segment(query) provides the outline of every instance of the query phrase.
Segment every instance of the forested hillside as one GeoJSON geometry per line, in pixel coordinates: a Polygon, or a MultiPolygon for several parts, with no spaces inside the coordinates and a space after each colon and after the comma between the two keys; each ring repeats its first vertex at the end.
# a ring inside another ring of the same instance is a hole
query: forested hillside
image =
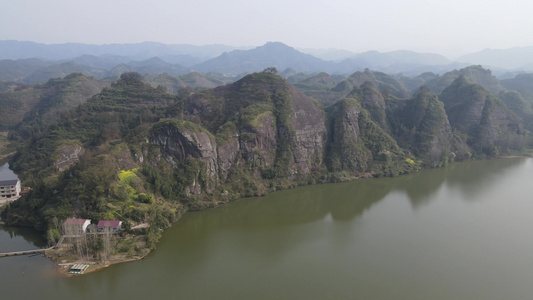
{"type": "MultiPolygon", "coordinates": [[[[305,184],[351,180],[362,177],[394,176],[415,171],[421,168],[442,166],[454,161],[491,157],[520,152],[532,144],[527,126],[531,116],[531,103],[518,92],[506,91],[484,71],[459,71],[459,75],[438,93],[423,85],[412,93],[394,76],[369,70],[358,72],[339,83],[325,72],[306,79],[296,86],[279,76],[273,67],[262,72],[250,74],[235,82],[206,89],[184,88],[173,94],[167,92],[169,86],[183,84],[183,79],[173,81],[171,76],[155,77],[167,86],[148,84],[139,73],[127,72],[111,84],[76,73],[35,86],[16,85],[4,92],[0,100],[11,104],[3,108],[3,114],[18,116],[2,126],[10,131],[10,138],[22,145],[8,162],[31,192],[7,207],[1,214],[7,224],[32,226],[40,230],[50,228],[56,220],[74,216],[95,219],[119,219],[129,226],[144,223],[150,224],[147,234],[151,246],[161,230],[175,221],[186,211],[218,206],[243,196],[263,195],[269,192],[305,184]],[[327,101],[313,99],[296,87],[326,96],[327,101]],[[487,88],[475,82],[490,84],[487,88]],[[477,74],[476,81],[468,78],[477,74]]],[[[436,82],[440,77],[425,76],[418,79],[436,82]]],[[[198,82],[208,79],[198,74],[189,82],[198,82]]]]}

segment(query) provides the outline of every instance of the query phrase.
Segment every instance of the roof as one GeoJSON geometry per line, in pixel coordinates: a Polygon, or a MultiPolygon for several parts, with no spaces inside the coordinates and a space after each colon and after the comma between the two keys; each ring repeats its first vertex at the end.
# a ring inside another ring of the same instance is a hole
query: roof
{"type": "Polygon", "coordinates": [[[0,180],[0,186],[15,185],[17,184],[19,180],[17,179],[11,179],[9,180],[0,180]]]}
{"type": "Polygon", "coordinates": [[[119,227],[121,225],[121,221],[115,220],[100,220],[97,225],[97,227],[119,227]]]}
{"type": "Polygon", "coordinates": [[[69,225],[84,225],[87,221],[91,222],[90,221],[89,219],[82,219],[68,218],[65,222],[64,224],[69,225]]]}

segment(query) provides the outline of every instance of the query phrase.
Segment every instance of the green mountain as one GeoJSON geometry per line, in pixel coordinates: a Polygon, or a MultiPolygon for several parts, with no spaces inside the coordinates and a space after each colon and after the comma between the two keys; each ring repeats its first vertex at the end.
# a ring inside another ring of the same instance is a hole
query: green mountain
{"type": "Polygon", "coordinates": [[[481,85],[472,83],[464,76],[460,76],[448,87],[443,91],[440,98],[443,103],[451,125],[455,129],[467,135],[469,146],[477,152],[492,155],[511,149],[524,147],[526,137],[526,133],[523,127],[522,120],[509,110],[501,100],[494,96],[481,85]]]}
{"type": "Polygon", "coordinates": [[[192,69],[202,72],[218,72],[236,75],[238,74],[256,72],[269,67],[274,67],[280,70],[291,68],[299,72],[314,72],[327,71],[335,66],[334,63],[325,61],[308,54],[305,54],[291,47],[279,42],[270,42],[262,46],[249,50],[235,50],[230,52],[226,52],[219,56],[192,67],[192,69]]]}
{"type": "Polygon", "coordinates": [[[393,130],[393,134],[403,148],[407,149],[416,156],[424,160],[426,165],[433,166],[440,166],[456,159],[461,160],[467,159],[469,150],[464,141],[453,133],[443,104],[435,94],[430,91],[427,87],[422,87],[411,99],[403,101],[393,100],[389,101],[388,105],[390,108],[388,111],[390,126],[393,130]]]}
{"type": "Polygon", "coordinates": [[[514,91],[502,91],[499,95],[499,97],[508,108],[515,114],[523,120],[524,126],[529,132],[533,132],[533,106],[532,102],[525,100],[521,93],[514,91]]]}
{"type": "Polygon", "coordinates": [[[232,82],[232,80],[219,74],[204,74],[196,72],[192,72],[178,76],[172,76],[168,74],[148,74],[143,77],[146,82],[155,87],[160,86],[164,87],[169,93],[176,94],[185,89],[191,89],[193,90],[213,88],[232,82]]]}
{"type": "MultiPolygon", "coordinates": [[[[422,88],[411,97],[394,97],[390,89],[403,87],[385,74],[368,71],[351,79],[370,78],[352,85],[344,98],[325,110],[315,101],[269,68],[262,72],[250,74],[235,82],[209,89],[195,91],[184,89],[178,94],[167,93],[162,85],[155,87],[143,81],[139,73],[125,73],[115,82],[87,100],[48,119],[50,123],[37,121],[55,108],[35,107],[34,124],[44,124],[38,134],[33,134],[10,161],[10,165],[33,191],[2,211],[2,219],[9,224],[29,225],[44,231],[55,220],[74,216],[95,219],[119,219],[128,224],[150,223],[146,235],[150,246],[156,240],[161,228],[167,227],[186,211],[221,205],[242,196],[263,195],[268,192],[303,184],[349,180],[361,177],[390,176],[411,172],[425,166],[440,166],[450,161],[498,155],[522,148],[527,134],[520,119],[487,90],[460,77],[444,90],[440,99],[427,88],[422,88]]],[[[330,84],[328,74],[321,74],[313,79],[319,84],[330,84]]],[[[72,75],[60,80],[66,86],[74,79],[81,80],[81,75],[72,75]]]]}
{"type": "Polygon", "coordinates": [[[497,95],[504,89],[498,79],[492,75],[491,71],[480,66],[468,66],[470,67],[463,68],[459,70],[455,70],[444,74],[425,83],[426,86],[432,91],[437,94],[441,94],[444,89],[446,88],[459,77],[462,76],[466,77],[471,82],[478,84],[482,86],[490,92],[495,95],[497,95]]]}
{"type": "Polygon", "coordinates": [[[422,86],[426,86],[426,83],[439,77],[440,76],[432,72],[425,72],[415,77],[411,77],[400,74],[396,75],[396,78],[412,93],[410,94],[415,94],[422,86]]]}
{"type": "Polygon", "coordinates": [[[38,103],[42,90],[37,87],[33,87],[29,85],[11,84],[6,86],[5,90],[0,93],[0,131],[7,131],[19,123],[23,119],[24,115],[38,103]]]}
{"type": "Polygon", "coordinates": [[[109,70],[109,76],[118,77],[123,73],[128,72],[134,72],[142,74],[162,74],[179,75],[187,73],[190,70],[178,64],[174,64],[168,63],[157,57],[154,57],[143,61],[133,61],[126,63],[119,64],[109,70]]]}
{"type": "Polygon", "coordinates": [[[44,61],[39,59],[6,60],[0,60],[0,82],[23,82],[24,79],[40,69],[47,67],[54,63],[44,61]]]}
{"type": "Polygon", "coordinates": [[[313,90],[317,91],[324,90],[328,90],[336,86],[339,83],[331,76],[325,72],[321,72],[311,76],[294,84],[298,89],[303,90],[313,90]]]}
{"type": "Polygon", "coordinates": [[[50,124],[58,120],[60,113],[75,107],[89,98],[98,93],[105,87],[109,86],[110,82],[100,80],[78,73],[73,73],[63,78],[59,78],[51,79],[44,84],[31,86],[27,84],[10,84],[10,87],[5,91],[0,93],[0,130],[14,129],[13,134],[24,139],[31,137],[43,130],[45,124],[50,124]]]}
{"type": "Polygon", "coordinates": [[[61,78],[66,76],[72,73],[82,73],[91,76],[102,78],[106,76],[106,72],[104,70],[92,68],[83,65],[79,65],[73,62],[65,62],[67,63],[54,64],[37,70],[28,76],[24,78],[23,82],[33,84],[45,82],[51,78],[61,78]]]}
{"type": "Polygon", "coordinates": [[[334,172],[347,172],[347,174],[360,174],[360,176],[393,176],[416,169],[415,164],[410,165],[402,149],[397,145],[396,141],[381,128],[377,123],[373,121],[369,112],[362,107],[360,103],[361,99],[349,97],[340,101],[330,109],[330,114],[333,120],[332,123],[333,133],[329,158],[330,169],[334,172]]]}
{"type": "Polygon", "coordinates": [[[293,180],[304,180],[319,172],[324,155],[327,131],[325,114],[319,109],[315,102],[274,74],[266,73],[252,74],[233,84],[194,94],[187,99],[172,95],[143,83],[139,74],[125,72],[118,81],[76,108],[66,113],[40,137],[29,140],[26,148],[18,152],[11,162],[13,168],[26,183],[34,188],[28,197],[13,203],[3,217],[9,223],[31,225],[42,230],[55,217],[62,219],[74,215],[100,219],[106,216],[114,216],[130,222],[150,221],[156,229],[172,222],[185,209],[195,209],[224,203],[239,196],[261,194],[276,187],[293,185],[293,180]]]}
{"type": "MultiPolygon", "coordinates": [[[[89,98],[102,91],[103,88],[110,86],[110,82],[89,77],[79,73],[73,73],[63,78],[56,78],[48,80],[45,84],[37,85],[38,100],[32,108],[26,111],[23,120],[15,126],[13,132],[13,138],[21,140],[25,140],[32,137],[36,137],[47,130],[48,126],[55,123],[60,120],[63,114],[83,103],[89,98]]],[[[17,93],[12,97],[23,99],[17,93]]]]}
{"type": "Polygon", "coordinates": [[[336,78],[324,72],[320,72],[320,73],[309,76],[302,76],[302,78],[297,78],[304,73],[297,74],[287,77],[288,82],[294,81],[294,86],[303,92],[308,96],[312,98],[316,99],[325,107],[329,106],[335,103],[341,99],[345,96],[341,93],[331,91],[339,82],[336,78]]]}
{"type": "Polygon", "coordinates": [[[95,219],[102,219],[106,213],[119,213],[125,221],[130,220],[141,221],[144,216],[141,212],[151,202],[142,183],[131,170],[138,166],[140,157],[133,156],[131,147],[135,147],[147,132],[148,128],[145,124],[152,124],[168,113],[175,111],[176,97],[143,83],[139,74],[133,73],[124,73],[120,80],[77,107],[61,114],[58,121],[50,125],[42,132],[40,137],[30,139],[25,147],[14,156],[10,166],[17,172],[27,185],[33,187],[32,193],[26,198],[14,203],[7,212],[6,220],[11,223],[31,225],[41,230],[55,217],[62,219],[72,215],[85,216],[95,219]],[[138,209],[135,205],[120,206],[126,210],[111,209],[109,203],[126,203],[131,200],[139,202],[138,209]]]}
{"type": "Polygon", "coordinates": [[[333,88],[332,91],[342,93],[346,95],[355,88],[359,88],[362,84],[368,81],[373,83],[374,86],[382,93],[386,95],[392,95],[398,98],[408,98],[410,94],[406,87],[397,79],[390,75],[380,72],[365,69],[364,73],[359,71],[354,73],[346,79],[333,88]]]}
{"type": "Polygon", "coordinates": [[[518,74],[515,78],[502,80],[501,82],[504,87],[509,90],[513,90],[519,92],[525,100],[533,104],[533,74],[518,74]]]}

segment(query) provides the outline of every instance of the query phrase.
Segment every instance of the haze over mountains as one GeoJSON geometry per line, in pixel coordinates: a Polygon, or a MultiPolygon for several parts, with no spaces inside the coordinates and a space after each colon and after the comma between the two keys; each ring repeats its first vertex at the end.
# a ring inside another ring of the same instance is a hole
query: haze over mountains
{"type": "Polygon", "coordinates": [[[223,45],[196,46],[192,45],[169,45],[152,42],[133,44],[119,44],[93,45],[72,43],[47,45],[32,42],[0,41],[0,81],[9,82],[42,83],[51,78],[63,77],[73,72],[79,72],[99,78],[118,78],[123,72],[132,71],[142,74],[159,74],[180,75],[196,71],[206,73],[213,72],[220,73],[227,77],[239,78],[246,74],[259,71],[269,67],[275,67],[280,71],[289,70],[310,74],[322,72],[349,75],[358,70],[370,69],[390,73],[400,73],[410,76],[415,76],[425,72],[442,73],[474,64],[493,69],[495,75],[499,76],[510,73],[514,75],[521,72],[533,71],[533,47],[514,48],[506,50],[487,50],[462,56],[453,61],[439,54],[414,52],[402,50],[382,53],[377,51],[372,51],[356,54],[343,50],[319,50],[307,49],[303,51],[316,55],[308,54],[279,42],[271,42],[255,48],[245,47],[240,48],[223,45]]]}

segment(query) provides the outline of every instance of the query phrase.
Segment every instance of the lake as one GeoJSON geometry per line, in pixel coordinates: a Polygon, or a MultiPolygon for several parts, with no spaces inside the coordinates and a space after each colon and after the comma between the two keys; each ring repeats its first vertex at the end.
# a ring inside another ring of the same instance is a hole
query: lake
{"type": "MultiPolygon", "coordinates": [[[[144,260],[112,266],[98,272],[76,277],[64,278],[58,275],[53,264],[42,256],[0,258],[0,299],[293,299],[532,299],[533,292],[533,158],[519,158],[461,163],[438,169],[431,169],[395,178],[367,179],[347,183],[310,186],[277,192],[261,198],[244,198],[225,207],[187,214],[164,234],[156,250],[144,260]]],[[[30,230],[0,227],[0,252],[45,247],[42,239],[30,230]]]]}
{"type": "Polygon", "coordinates": [[[0,180],[5,180],[18,179],[17,175],[12,171],[9,169],[9,165],[10,164],[6,163],[0,166],[0,180]]]}

